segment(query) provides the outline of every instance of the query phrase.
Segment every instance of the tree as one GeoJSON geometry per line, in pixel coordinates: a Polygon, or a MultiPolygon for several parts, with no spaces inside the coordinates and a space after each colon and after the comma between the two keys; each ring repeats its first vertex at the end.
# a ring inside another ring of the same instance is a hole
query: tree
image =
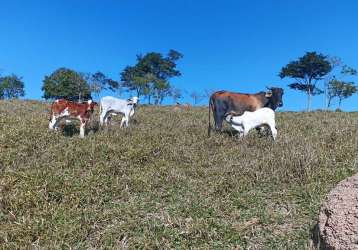
{"type": "Polygon", "coordinates": [[[137,67],[135,66],[128,66],[121,72],[121,76],[122,86],[127,88],[131,91],[135,91],[137,96],[139,97],[146,94],[148,92],[149,86],[149,82],[150,82],[147,78],[148,76],[137,67]]]}
{"type": "Polygon", "coordinates": [[[181,75],[180,71],[176,69],[176,61],[183,57],[182,54],[174,50],[170,50],[167,56],[165,58],[161,53],[151,52],[144,55],[138,55],[136,65],[132,66],[127,66],[121,73],[121,79],[123,86],[127,88],[131,91],[136,91],[137,96],[139,97],[143,95],[147,97],[149,104],[152,96],[156,104],[161,104],[164,98],[170,95],[171,89],[169,79],[181,75]]]}
{"type": "Polygon", "coordinates": [[[43,98],[48,99],[62,98],[78,100],[79,102],[83,99],[91,99],[91,91],[90,87],[83,74],[81,74],[73,70],[65,68],[60,68],[55,71],[49,76],[45,76],[42,89],[44,92],[43,98]]]}
{"type": "Polygon", "coordinates": [[[203,98],[208,98],[208,100],[211,96],[215,91],[216,90],[210,89],[205,89],[204,91],[203,98]]]}
{"type": "Polygon", "coordinates": [[[322,54],[318,54],[315,52],[307,52],[304,56],[295,61],[292,61],[280,70],[282,71],[279,74],[280,78],[282,79],[286,77],[292,78],[296,80],[296,82],[288,85],[290,88],[301,91],[306,92],[307,96],[307,111],[310,111],[311,103],[311,96],[318,95],[324,92],[316,86],[317,82],[320,80],[332,70],[332,67],[327,57],[322,54]]]}
{"type": "Polygon", "coordinates": [[[193,100],[193,105],[195,105],[199,103],[204,97],[205,96],[200,95],[198,92],[194,91],[190,93],[190,96],[193,100]]]}
{"type": "Polygon", "coordinates": [[[328,83],[328,105],[326,106],[330,107],[333,99],[338,97],[339,101],[339,109],[343,100],[344,99],[348,98],[358,91],[357,87],[354,82],[350,81],[350,82],[345,81],[344,79],[348,77],[355,76],[356,76],[358,72],[353,68],[346,65],[343,65],[337,79],[337,76],[333,75],[329,82],[328,83]]]}
{"type": "Polygon", "coordinates": [[[161,79],[156,79],[153,83],[152,87],[152,91],[154,99],[154,103],[157,105],[162,103],[162,102],[165,97],[170,95],[170,92],[171,88],[169,82],[166,81],[161,79]]]}
{"type": "Polygon", "coordinates": [[[329,57],[328,59],[330,63],[332,68],[330,73],[327,74],[324,79],[324,88],[325,102],[325,106],[324,104],[326,111],[329,107],[330,100],[329,93],[329,84],[331,80],[335,79],[334,71],[342,65],[342,60],[338,57],[332,56],[334,57],[329,57]]]}
{"type": "Polygon", "coordinates": [[[179,101],[180,98],[181,100],[182,96],[182,92],[179,88],[173,87],[171,89],[171,96],[173,99],[174,103],[178,103],[179,101]]]}
{"type": "Polygon", "coordinates": [[[90,87],[90,91],[96,95],[99,96],[100,93],[104,90],[109,90],[113,91],[113,92],[117,90],[121,87],[119,83],[119,82],[116,81],[106,77],[103,73],[98,71],[99,72],[97,72],[93,74],[87,74],[86,79],[90,87]]]}
{"type": "Polygon", "coordinates": [[[342,100],[352,96],[354,93],[358,92],[358,88],[354,84],[354,82],[348,82],[342,81],[335,79],[334,79],[329,82],[328,95],[329,96],[328,107],[330,107],[332,99],[336,97],[339,99],[339,107],[340,109],[341,105],[342,100]]]}
{"type": "Polygon", "coordinates": [[[24,88],[24,84],[21,78],[13,74],[9,76],[0,77],[0,99],[9,99],[23,97],[25,94],[24,88]]]}

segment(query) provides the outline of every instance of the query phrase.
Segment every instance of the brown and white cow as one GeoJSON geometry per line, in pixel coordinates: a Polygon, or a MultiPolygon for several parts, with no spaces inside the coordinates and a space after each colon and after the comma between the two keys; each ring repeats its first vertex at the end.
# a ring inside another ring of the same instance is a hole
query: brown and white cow
{"type": "Polygon", "coordinates": [[[250,94],[238,93],[226,91],[219,91],[212,94],[209,100],[209,118],[208,135],[210,136],[211,129],[210,120],[210,111],[214,112],[213,113],[215,124],[215,131],[221,131],[222,127],[222,123],[225,118],[226,114],[233,111],[241,115],[246,111],[250,111],[252,112],[264,107],[268,107],[275,111],[278,107],[283,107],[282,95],[283,97],[284,92],[282,88],[270,87],[267,92],[261,92],[254,94],[250,94]]]}
{"type": "Polygon", "coordinates": [[[185,110],[189,110],[191,109],[191,105],[188,103],[181,104],[178,102],[176,102],[176,105],[174,107],[174,111],[185,110]]]}
{"type": "Polygon", "coordinates": [[[94,110],[94,108],[97,103],[90,100],[86,102],[82,103],[78,103],[70,101],[63,99],[58,99],[52,103],[51,110],[51,118],[49,124],[49,129],[51,130],[58,129],[57,125],[60,120],[64,118],[67,119],[78,119],[80,122],[80,137],[83,138],[85,133],[85,129],[86,125],[92,114],[94,110]]]}

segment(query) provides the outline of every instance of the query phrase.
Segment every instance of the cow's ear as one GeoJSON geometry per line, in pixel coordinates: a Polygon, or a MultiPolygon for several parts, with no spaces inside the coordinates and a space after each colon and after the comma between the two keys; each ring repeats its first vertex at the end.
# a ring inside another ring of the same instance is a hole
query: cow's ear
{"type": "Polygon", "coordinates": [[[271,97],[272,95],[272,91],[268,91],[267,93],[266,91],[265,97],[271,97]]]}

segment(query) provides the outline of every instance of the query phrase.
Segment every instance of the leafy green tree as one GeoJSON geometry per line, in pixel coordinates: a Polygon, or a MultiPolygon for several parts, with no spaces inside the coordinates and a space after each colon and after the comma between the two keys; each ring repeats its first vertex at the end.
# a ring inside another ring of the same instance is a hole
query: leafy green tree
{"type": "Polygon", "coordinates": [[[13,74],[9,76],[0,77],[0,99],[9,99],[23,97],[25,94],[24,87],[24,83],[21,78],[13,74]]]}
{"type": "Polygon", "coordinates": [[[303,91],[307,94],[307,111],[310,111],[311,103],[311,96],[318,95],[324,92],[316,86],[317,82],[320,80],[332,70],[332,67],[328,58],[328,57],[322,54],[318,54],[315,52],[307,52],[304,56],[295,61],[292,61],[280,70],[282,71],[279,74],[280,78],[282,79],[286,77],[292,78],[296,80],[296,82],[288,85],[292,89],[303,91]]]}
{"type": "Polygon", "coordinates": [[[81,74],[73,70],[65,68],[60,68],[55,71],[49,76],[45,76],[42,89],[44,92],[43,98],[48,99],[64,98],[69,99],[75,99],[79,101],[79,102],[84,99],[91,99],[91,91],[90,87],[83,74],[81,74]]]}
{"type": "Polygon", "coordinates": [[[162,102],[165,97],[170,95],[171,88],[169,82],[166,81],[161,79],[156,79],[153,83],[152,87],[152,91],[154,99],[154,103],[157,105],[162,103],[162,102]]]}
{"type": "Polygon", "coordinates": [[[325,104],[324,104],[326,111],[329,107],[329,102],[330,96],[329,98],[329,93],[328,88],[329,90],[329,84],[331,80],[335,79],[335,70],[340,67],[341,67],[342,63],[342,62],[341,58],[334,56],[333,57],[329,57],[328,60],[330,63],[332,68],[331,72],[327,74],[324,78],[324,89],[325,101],[324,99],[325,104]]]}
{"type": "Polygon", "coordinates": [[[350,82],[343,80],[344,78],[349,77],[356,76],[358,72],[357,71],[357,70],[353,68],[346,65],[343,65],[337,79],[337,75],[333,75],[333,76],[328,83],[328,107],[330,107],[334,98],[338,98],[339,102],[339,109],[341,106],[341,104],[343,100],[348,98],[350,97],[358,91],[357,87],[354,82],[350,81],[350,82]]]}
{"type": "Polygon", "coordinates": [[[345,99],[350,97],[358,91],[357,85],[356,87],[354,83],[355,82],[348,82],[342,81],[335,79],[334,79],[329,82],[328,95],[329,96],[328,107],[330,107],[332,99],[336,97],[338,98],[339,102],[339,109],[341,106],[341,101],[345,99]]]}
{"type": "Polygon", "coordinates": [[[132,91],[136,91],[137,96],[139,97],[143,95],[147,97],[149,104],[152,96],[156,104],[161,104],[164,98],[170,95],[171,89],[169,79],[181,75],[180,71],[176,69],[176,61],[183,57],[182,54],[174,50],[170,50],[167,56],[165,58],[161,53],[151,52],[143,56],[138,54],[137,58],[137,62],[135,66],[127,66],[121,74],[122,85],[132,91]]]}
{"type": "Polygon", "coordinates": [[[128,66],[121,72],[121,76],[122,86],[127,88],[131,91],[135,91],[137,96],[140,97],[140,96],[148,94],[149,90],[149,83],[150,81],[148,75],[145,74],[145,72],[141,71],[137,65],[135,66],[128,66]]]}

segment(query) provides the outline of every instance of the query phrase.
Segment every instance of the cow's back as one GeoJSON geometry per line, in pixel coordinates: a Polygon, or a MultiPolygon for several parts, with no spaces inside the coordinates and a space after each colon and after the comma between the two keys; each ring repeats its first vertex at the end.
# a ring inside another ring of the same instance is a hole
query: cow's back
{"type": "Polygon", "coordinates": [[[101,99],[101,107],[104,109],[114,109],[121,108],[127,105],[127,101],[122,99],[117,98],[110,96],[106,96],[102,98],[101,99]]]}
{"type": "Polygon", "coordinates": [[[69,103],[70,102],[64,99],[58,99],[54,101],[51,106],[51,113],[53,114],[57,114],[61,113],[65,110],[69,103]]]}
{"type": "Polygon", "coordinates": [[[214,93],[211,97],[211,99],[214,105],[214,110],[217,109],[221,109],[226,111],[227,112],[234,111],[240,113],[242,113],[246,111],[254,111],[263,107],[263,103],[260,100],[260,93],[256,94],[249,94],[232,92],[224,91],[219,91],[214,93]]]}

